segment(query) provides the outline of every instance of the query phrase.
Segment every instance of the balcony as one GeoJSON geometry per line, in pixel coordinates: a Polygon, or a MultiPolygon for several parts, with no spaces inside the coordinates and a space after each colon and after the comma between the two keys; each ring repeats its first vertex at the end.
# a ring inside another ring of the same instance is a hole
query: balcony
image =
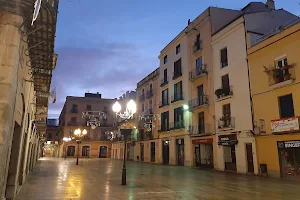
{"type": "Polygon", "coordinates": [[[202,50],[202,41],[198,40],[195,40],[193,46],[193,52],[194,54],[200,50],[202,50]]]}
{"type": "Polygon", "coordinates": [[[154,91],[151,90],[147,91],[146,95],[147,99],[154,97],[153,96],[153,92],[154,91]]]}
{"type": "Polygon", "coordinates": [[[174,94],[171,98],[171,103],[173,103],[179,101],[184,100],[183,93],[182,92],[180,93],[174,94]]]}
{"type": "Polygon", "coordinates": [[[211,125],[210,124],[206,124],[206,123],[202,125],[194,126],[190,127],[189,135],[190,134],[192,136],[196,136],[211,135],[212,133],[211,129],[211,125]]]}
{"type": "Polygon", "coordinates": [[[192,81],[193,81],[200,77],[205,76],[207,75],[207,71],[206,69],[207,65],[205,64],[202,65],[198,67],[197,67],[191,71],[189,73],[189,80],[192,81]]]}
{"type": "Polygon", "coordinates": [[[185,128],[184,123],[184,121],[182,120],[180,121],[170,123],[170,130],[181,129],[185,128]]]}
{"type": "Polygon", "coordinates": [[[222,116],[222,117],[218,119],[220,120],[217,120],[218,129],[222,130],[231,129],[235,128],[235,118],[227,116],[222,116]]]}
{"type": "Polygon", "coordinates": [[[176,72],[173,72],[173,80],[174,80],[182,76],[182,72],[180,71],[176,72]]]}
{"type": "Polygon", "coordinates": [[[141,102],[145,100],[145,94],[143,94],[139,96],[139,102],[141,102]]]}
{"type": "Polygon", "coordinates": [[[160,101],[159,108],[161,108],[165,106],[169,105],[169,99],[168,98],[166,99],[162,99],[164,100],[160,101]]]}
{"type": "Polygon", "coordinates": [[[201,96],[197,98],[190,101],[189,100],[189,105],[191,109],[194,109],[202,107],[207,107],[208,105],[208,95],[201,95],[201,96]]]}
{"type": "Polygon", "coordinates": [[[293,64],[289,65],[287,65],[280,68],[272,67],[268,68],[264,67],[265,69],[265,71],[264,72],[268,74],[268,83],[270,87],[274,89],[293,83],[296,78],[295,75],[295,69],[293,64]]]}
{"type": "Polygon", "coordinates": [[[170,130],[169,126],[168,125],[167,123],[166,125],[162,125],[158,127],[158,132],[165,132],[170,130]]]}
{"type": "Polygon", "coordinates": [[[168,77],[163,77],[165,78],[161,79],[161,82],[160,87],[162,87],[168,84],[168,77]]]}
{"type": "Polygon", "coordinates": [[[233,94],[232,86],[228,87],[224,87],[220,88],[215,91],[216,99],[216,101],[220,101],[225,99],[230,98],[234,95],[233,94]]]}

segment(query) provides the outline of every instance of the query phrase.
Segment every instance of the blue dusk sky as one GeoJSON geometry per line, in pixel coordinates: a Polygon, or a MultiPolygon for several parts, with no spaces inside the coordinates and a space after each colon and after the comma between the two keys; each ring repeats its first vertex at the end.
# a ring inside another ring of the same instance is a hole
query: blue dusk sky
{"type": "MultiPolygon", "coordinates": [[[[128,90],[135,90],[137,82],[145,77],[159,66],[158,56],[163,48],[187,25],[188,19],[194,19],[209,6],[215,6],[223,8],[240,9],[248,4],[249,0],[209,0],[211,1],[189,0],[182,1],[176,0],[152,0],[148,1],[140,0],[60,0],[56,39],[55,52],[59,54],[57,65],[53,73],[52,88],[56,86],[57,96],[57,102],[49,106],[49,117],[58,117],[64,103],[66,96],[83,96],[85,92],[97,92],[101,93],[103,98],[116,98],[128,90]]],[[[283,8],[297,15],[300,15],[300,0],[275,0],[276,8],[283,8]]]]}

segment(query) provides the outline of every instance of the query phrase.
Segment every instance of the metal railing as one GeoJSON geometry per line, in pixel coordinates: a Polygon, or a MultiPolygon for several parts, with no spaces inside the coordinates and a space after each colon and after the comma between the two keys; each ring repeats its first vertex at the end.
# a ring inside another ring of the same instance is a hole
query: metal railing
{"type": "Polygon", "coordinates": [[[151,98],[153,95],[153,90],[150,90],[146,92],[146,96],[147,98],[151,98]]]}
{"type": "Polygon", "coordinates": [[[202,95],[199,97],[189,101],[189,104],[190,108],[193,108],[191,109],[206,105],[208,105],[208,95],[202,95]]]}
{"type": "Polygon", "coordinates": [[[217,121],[218,129],[234,128],[235,128],[235,118],[233,117],[224,116],[222,117],[218,120],[217,121]]]}
{"type": "Polygon", "coordinates": [[[167,84],[168,84],[168,77],[163,77],[165,78],[161,79],[161,85],[160,86],[162,87],[167,84]]]}
{"type": "Polygon", "coordinates": [[[160,101],[159,108],[169,105],[169,99],[168,98],[166,99],[162,99],[164,100],[160,101]]]}
{"type": "Polygon", "coordinates": [[[183,100],[184,98],[184,97],[182,92],[172,95],[171,99],[171,103],[173,103],[177,101],[183,100]]]}
{"type": "Polygon", "coordinates": [[[207,71],[206,69],[207,65],[206,64],[202,64],[202,65],[197,67],[189,72],[189,80],[192,80],[198,77],[200,77],[206,75],[207,75],[207,71]]]}
{"type": "Polygon", "coordinates": [[[174,70],[173,75],[173,80],[174,80],[182,76],[182,71],[175,72],[174,70]]]}
{"type": "Polygon", "coordinates": [[[284,24],[274,29],[257,39],[253,44],[253,46],[259,43],[260,43],[265,40],[288,28],[300,22],[300,17],[298,16],[292,19],[293,20],[288,21],[284,24]]]}
{"type": "Polygon", "coordinates": [[[190,135],[199,135],[210,134],[212,133],[211,129],[211,125],[206,123],[203,123],[205,124],[190,127],[190,135]]]}
{"type": "Polygon", "coordinates": [[[176,129],[180,129],[185,128],[184,123],[184,121],[182,120],[180,121],[170,123],[170,124],[169,128],[170,126],[170,130],[176,129]]]}
{"type": "Polygon", "coordinates": [[[193,53],[195,53],[200,50],[202,49],[202,41],[200,40],[195,40],[193,46],[193,53]]]}
{"type": "Polygon", "coordinates": [[[158,132],[160,132],[169,131],[170,129],[168,125],[168,124],[164,125],[160,125],[158,128],[158,132]]]}
{"type": "Polygon", "coordinates": [[[267,71],[268,77],[269,86],[273,85],[286,81],[291,80],[295,80],[295,67],[294,69],[293,65],[288,65],[281,68],[277,68],[273,67],[267,71]]]}
{"type": "Polygon", "coordinates": [[[217,100],[223,98],[223,97],[232,96],[233,94],[232,86],[228,87],[223,87],[216,90],[215,93],[217,100]]]}

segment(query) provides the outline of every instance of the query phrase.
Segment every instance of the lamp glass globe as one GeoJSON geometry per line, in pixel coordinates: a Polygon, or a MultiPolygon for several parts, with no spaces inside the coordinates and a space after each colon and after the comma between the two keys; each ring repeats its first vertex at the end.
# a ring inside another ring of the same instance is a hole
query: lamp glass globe
{"type": "Polygon", "coordinates": [[[127,104],[127,108],[130,112],[134,114],[136,111],[136,103],[132,100],[130,100],[127,104]]]}
{"type": "Polygon", "coordinates": [[[115,102],[112,108],[113,112],[116,112],[117,113],[121,111],[121,106],[119,102],[115,102]]]}

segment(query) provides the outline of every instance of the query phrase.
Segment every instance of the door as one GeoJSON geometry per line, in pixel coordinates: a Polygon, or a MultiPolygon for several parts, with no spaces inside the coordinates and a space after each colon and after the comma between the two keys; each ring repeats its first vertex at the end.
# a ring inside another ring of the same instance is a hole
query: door
{"type": "Polygon", "coordinates": [[[177,142],[177,164],[181,166],[184,166],[184,140],[182,139],[178,139],[177,142]]]}
{"type": "Polygon", "coordinates": [[[155,162],[155,142],[151,142],[151,162],[155,162]]]}
{"type": "Polygon", "coordinates": [[[199,134],[204,134],[205,133],[205,129],[204,116],[204,112],[200,112],[199,114],[198,112],[198,128],[199,134]]]}
{"type": "Polygon", "coordinates": [[[99,154],[99,158],[107,158],[107,147],[105,146],[100,146],[99,154]]]}
{"type": "Polygon", "coordinates": [[[169,140],[165,140],[167,141],[163,141],[163,164],[169,164],[169,140]]]}
{"type": "Polygon", "coordinates": [[[254,169],[253,156],[252,144],[250,143],[248,144],[246,144],[247,159],[248,167],[248,173],[254,173],[254,169]]]}
{"type": "Polygon", "coordinates": [[[203,105],[204,101],[203,96],[204,92],[203,85],[202,83],[201,85],[197,86],[198,104],[197,106],[203,105]]]}
{"type": "Polygon", "coordinates": [[[196,166],[200,166],[201,164],[200,158],[201,160],[200,153],[200,146],[198,145],[196,146],[195,147],[195,164],[196,166]]]}
{"type": "Polygon", "coordinates": [[[68,146],[67,151],[67,156],[74,157],[75,155],[75,146],[68,146]]]}
{"type": "Polygon", "coordinates": [[[200,58],[196,59],[196,75],[200,75],[202,70],[202,57],[198,57],[200,58]]]}
{"type": "Polygon", "coordinates": [[[143,161],[144,161],[144,145],[142,142],[140,145],[140,160],[143,161]]]}
{"type": "Polygon", "coordinates": [[[89,157],[89,153],[90,147],[88,146],[83,146],[82,149],[82,156],[85,157],[89,157]]]}
{"type": "Polygon", "coordinates": [[[222,77],[222,86],[223,92],[227,97],[230,93],[230,88],[229,79],[229,75],[227,74],[223,76],[222,77]]]}

